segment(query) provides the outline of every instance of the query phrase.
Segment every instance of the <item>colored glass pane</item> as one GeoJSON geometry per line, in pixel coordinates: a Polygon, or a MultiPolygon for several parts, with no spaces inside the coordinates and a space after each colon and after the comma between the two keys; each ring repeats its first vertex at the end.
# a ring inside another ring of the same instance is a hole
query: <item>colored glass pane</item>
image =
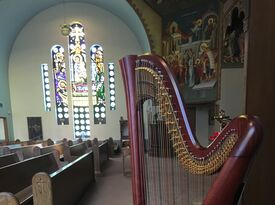
{"type": "Polygon", "coordinates": [[[69,52],[70,72],[70,76],[72,87],[72,99],[74,122],[74,129],[75,137],[89,137],[90,135],[89,105],[88,92],[87,75],[86,68],[85,35],[83,26],[77,22],[70,25],[71,31],[68,37],[69,43],[69,52]]]}
{"type": "Polygon", "coordinates": [[[105,110],[106,104],[105,95],[104,74],[104,66],[103,53],[103,49],[100,45],[96,44],[92,46],[91,46],[90,50],[91,62],[91,67],[92,95],[92,99],[94,111],[94,123],[97,124],[106,124],[106,108],[105,110]]]}
{"type": "Polygon", "coordinates": [[[51,103],[50,92],[49,75],[49,71],[48,64],[41,64],[42,83],[43,89],[44,105],[45,112],[46,111],[51,111],[51,103]]]}
{"type": "Polygon", "coordinates": [[[52,47],[51,51],[53,68],[53,76],[54,80],[55,96],[56,110],[57,124],[60,125],[65,125],[69,124],[68,103],[67,85],[66,76],[66,69],[65,64],[64,49],[61,45],[56,45],[52,47]]]}
{"type": "Polygon", "coordinates": [[[109,79],[109,88],[110,104],[110,110],[115,110],[116,108],[116,102],[115,85],[115,68],[114,63],[108,63],[108,67],[109,79]]]}

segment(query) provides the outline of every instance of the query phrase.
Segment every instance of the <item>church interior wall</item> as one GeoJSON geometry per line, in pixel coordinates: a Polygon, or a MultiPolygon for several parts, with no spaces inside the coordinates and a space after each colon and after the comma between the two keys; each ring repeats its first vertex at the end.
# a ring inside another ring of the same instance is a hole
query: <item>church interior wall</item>
{"type": "MultiPolygon", "coordinates": [[[[244,194],[244,204],[272,204],[275,196],[268,192],[274,187],[274,177],[271,173],[275,170],[271,160],[274,143],[274,124],[273,115],[269,114],[274,112],[274,91],[273,81],[274,68],[272,71],[274,48],[274,26],[266,26],[263,22],[271,21],[268,25],[275,25],[272,16],[274,12],[274,0],[255,1],[251,0],[251,8],[249,33],[250,37],[249,44],[248,80],[246,89],[246,72],[243,68],[221,69],[221,97],[218,102],[220,107],[232,118],[244,112],[259,115],[264,125],[265,131],[265,139],[255,163],[248,185],[244,194]]],[[[4,106],[0,107],[0,115],[8,118],[9,134],[12,140],[13,132],[12,123],[14,127],[14,137],[26,141],[28,134],[26,117],[31,116],[42,116],[44,138],[51,137],[57,139],[65,137],[72,138],[73,126],[57,126],[54,110],[50,113],[45,113],[43,108],[40,63],[47,63],[51,66],[50,47],[58,42],[66,48],[68,40],[60,34],[59,26],[64,22],[64,13],[61,5],[50,8],[38,14],[21,30],[15,42],[8,62],[9,49],[5,49],[6,53],[0,53],[0,103],[4,106]],[[13,124],[11,119],[13,117],[13,124]]],[[[117,111],[109,112],[109,102],[107,98],[107,125],[92,125],[92,135],[102,139],[108,137],[119,138],[119,120],[120,116],[126,117],[124,90],[118,63],[118,59],[127,54],[138,54],[144,52],[132,31],[115,16],[108,12],[97,7],[86,4],[76,3],[68,3],[66,7],[66,18],[69,22],[73,20],[79,20],[85,26],[86,38],[86,43],[101,43],[105,51],[105,62],[114,61],[117,69],[116,77],[117,111]],[[76,15],[79,19],[71,19],[76,15]],[[69,12],[76,12],[72,16],[69,12]]],[[[160,32],[153,34],[160,36],[160,32]]]]}
{"type": "MultiPolygon", "coordinates": [[[[97,137],[100,139],[105,139],[111,137],[115,139],[119,139],[119,120],[122,115],[124,119],[127,119],[124,90],[118,60],[126,55],[143,53],[144,52],[134,34],[119,18],[107,11],[90,4],[80,3],[67,3],[64,11],[64,5],[57,5],[41,12],[31,19],[24,27],[19,34],[13,46],[9,61],[9,76],[13,123],[14,127],[14,137],[24,141],[28,139],[27,117],[31,116],[42,117],[43,136],[45,138],[61,139],[65,137],[72,138],[73,129],[72,122],[72,112],[70,112],[70,125],[57,125],[55,117],[55,111],[54,106],[51,112],[45,112],[43,103],[40,65],[47,62],[50,68],[52,64],[51,61],[50,50],[53,45],[58,44],[62,45],[65,49],[65,57],[67,53],[67,38],[60,34],[60,25],[64,23],[64,18],[69,24],[73,21],[80,21],[84,27],[85,34],[87,63],[87,71],[89,75],[89,49],[91,45],[96,43],[101,45],[104,50],[106,98],[106,117],[107,123],[104,125],[94,125],[93,120],[93,113],[90,114],[91,124],[91,137],[97,137]],[[107,68],[106,63],[114,61],[116,69],[116,97],[117,109],[114,111],[110,111],[109,103],[107,78],[107,68]]],[[[56,101],[53,96],[53,81],[51,84],[52,104],[56,101]]],[[[68,56],[65,60],[66,64],[67,74],[69,73],[68,56]]]]}

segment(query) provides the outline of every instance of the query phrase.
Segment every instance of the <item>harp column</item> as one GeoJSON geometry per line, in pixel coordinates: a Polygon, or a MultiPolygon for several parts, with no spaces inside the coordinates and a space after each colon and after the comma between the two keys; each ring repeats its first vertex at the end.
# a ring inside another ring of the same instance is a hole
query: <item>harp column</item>
{"type": "Polygon", "coordinates": [[[136,120],[137,118],[137,112],[134,106],[130,105],[136,105],[137,101],[136,96],[136,87],[135,72],[132,72],[131,69],[135,69],[135,64],[137,57],[136,55],[131,55],[126,57],[123,61],[120,59],[120,66],[122,71],[122,75],[124,79],[124,85],[127,101],[126,100],[127,109],[127,113],[129,128],[130,143],[131,149],[131,157],[132,175],[135,177],[132,177],[133,200],[133,204],[138,205],[144,205],[145,203],[144,195],[142,186],[143,180],[141,169],[142,169],[140,160],[139,155],[139,143],[138,124],[136,120]]]}

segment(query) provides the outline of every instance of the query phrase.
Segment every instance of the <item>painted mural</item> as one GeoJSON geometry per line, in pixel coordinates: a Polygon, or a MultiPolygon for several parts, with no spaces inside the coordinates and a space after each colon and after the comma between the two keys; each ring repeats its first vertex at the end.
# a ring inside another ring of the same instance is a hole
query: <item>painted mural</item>
{"type": "Polygon", "coordinates": [[[242,68],[243,66],[245,54],[245,32],[247,29],[248,4],[248,0],[230,0],[224,5],[223,10],[223,21],[222,25],[223,39],[222,49],[221,66],[223,68],[242,68]]]}
{"type": "Polygon", "coordinates": [[[219,23],[218,12],[218,1],[213,1],[207,5],[199,7],[195,10],[191,10],[183,14],[175,16],[171,19],[167,19],[164,26],[165,27],[163,42],[163,55],[166,60],[174,72],[174,73],[185,99],[186,103],[197,103],[215,101],[217,98],[217,85],[219,69],[218,62],[218,35],[219,37],[218,28],[219,23]]]}

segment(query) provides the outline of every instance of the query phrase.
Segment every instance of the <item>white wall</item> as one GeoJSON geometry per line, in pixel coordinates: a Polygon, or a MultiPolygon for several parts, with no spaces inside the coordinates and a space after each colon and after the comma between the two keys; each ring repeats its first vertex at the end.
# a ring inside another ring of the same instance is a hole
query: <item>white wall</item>
{"type": "Polygon", "coordinates": [[[0,141],[3,140],[7,139],[5,138],[5,134],[4,119],[2,118],[0,118],[0,141]]]}
{"type": "MultiPolygon", "coordinates": [[[[109,12],[98,7],[83,3],[66,3],[65,8],[61,5],[52,7],[40,13],[33,18],[28,23],[19,34],[15,42],[10,56],[9,65],[9,73],[12,113],[14,129],[14,137],[23,140],[28,140],[27,119],[28,116],[42,116],[42,122],[44,139],[48,138],[59,139],[66,137],[71,139],[73,135],[72,119],[70,114],[70,125],[62,126],[56,123],[54,108],[51,112],[45,112],[43,105],[40,64],[47,63],[51,66],[50,48],[55,44],[61,44],[67,51],[67,38],[61,35],[59,27],[64,23],[64,15],[67,22],[78,21],[84,26],[85,32],[86,47],[89,48],[92,44],[97,43],[103,46],[105,63],[110,62],[114,62],[116,67],[116,87],[117,107],[116,111],[109,111],[108,83],[106,84],[107,106],[106,121],[107,119],[107,125],[93,125],[93,112],[91,115],[91,137],[97,137],[103,139],[110,137],[117,139],[120,137],[119,130],[119,121],[120,115],[127,119],[125,98],[122,79],[118,62],[119,59],[128,54],[139,54],[143,52],[134,34],[120,19],[109,12]]],[[[107,79],[107,67],[105,67],[105,76],[107,79]]],[[[52,95],[52,102],[56,101],[52,95]]],[[[50,91],[53,95],[53,86],[50,91]]],[[[90,63],[88,58],[87,66],[90,63]]],[[[87,58],[89,52],[87,48],[87,58]]],[[[68,74],[68,64],[66,64],[68,74]]],[[[87,70],[88,74],[91,71],[87,70]]]]}
{"type": "MultiPolygon", "coordinates": [[[[245,100],[246,96],[245,87],[246,78],[245,73],[245,68],[231,68],[229,69],[221,69],[221,94],[220,99],[217,103],[221,109],[223,109],[226,113],[232,119],[240,115],[245,113],[245,100]]],[[[201,145],[207,146],[209,142],[208,140],[209,136],[213,134],[214,132],[219,131],[220,127],[219,123],[216,121],[213,122],[216,123],[212,126],[209,125],[209,117],[208,119],[209,111],[209,106],[199,105],[196,108],[196,136],[201,145]]]]}
{"type": "Polygon", "coordinates": [[[206,147],[209,143],[209,119],[209,106],[205,106],[203,105],[201,106],[197,106],[196,109],[196,136],[198,140],[201,145],[206,147]]]}
{"type": "Polygon", "coordinates": [[[245,103],[246,93],[245,84],[246,82],[245,69],[241,68],[234,68],[230,69],[222,69],[221,72],[221,98],[219,104],[221,109],[225,110],[226,114],[233,118],[245,113],[245,103]]]}

